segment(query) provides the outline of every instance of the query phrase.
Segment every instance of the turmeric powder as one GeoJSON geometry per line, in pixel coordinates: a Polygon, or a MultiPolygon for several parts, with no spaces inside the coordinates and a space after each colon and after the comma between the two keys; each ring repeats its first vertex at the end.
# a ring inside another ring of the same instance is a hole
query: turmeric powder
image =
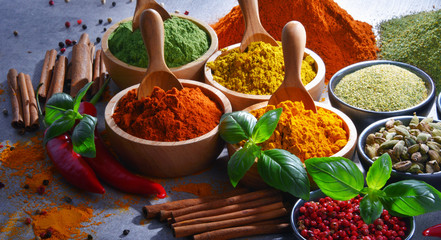
{"type": "Polygon", "coordinates": [[[314,157],[329,157],[336,153],[346,145],[348,140],[346,132],[343,128],[343,120],[339,118],[337,114],[322,108],[318,108],[316,114],[310,110],[305,110],[303,102],[297,102],[285,101],[276,106],[271,105],[249,112],[259,119],[265,112],[278,108],[283,109],[279,122],[272,136],[266,141],[260,144],[263,150],[273,149],[275,148],[284,149],[299,157],[302,162],[307,159],[314,157]]]}
{"type": "MultiPolygon", "coordinates": [[[[262,95],[271,95],[279,87],[283,80],[285,75],[284,66],[284,62],[282,46],[274,46],[260,41],[251,43],[246,52],[241,53],[238,48],[228,51],[217,57],[215,61],[209,62],[206,64],[212,71],[213,79],[223,86],[231,90],[247,94],[262,95]]],[[[304,86],[314,79],[317,73],[314,67],[315,61],[311,56],[307,55],[302,62],[301,77],[304,86]]]]}

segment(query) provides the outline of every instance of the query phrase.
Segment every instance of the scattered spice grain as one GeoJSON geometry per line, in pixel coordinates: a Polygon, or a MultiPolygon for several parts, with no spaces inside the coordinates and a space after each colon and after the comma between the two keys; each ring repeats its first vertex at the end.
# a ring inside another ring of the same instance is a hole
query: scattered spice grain
{"type": "Polygon", "coordinates": [[[335,95],[346,103],[353,106],[367,110],[381,112],[395,111],[405,109],[416,105],[426,99],[428,94],[427,89],[422,79],[412,72],[408,70],[398,66],[390,64],[377,64],[358,70],[343,77],[334,89],[335,95]]]}

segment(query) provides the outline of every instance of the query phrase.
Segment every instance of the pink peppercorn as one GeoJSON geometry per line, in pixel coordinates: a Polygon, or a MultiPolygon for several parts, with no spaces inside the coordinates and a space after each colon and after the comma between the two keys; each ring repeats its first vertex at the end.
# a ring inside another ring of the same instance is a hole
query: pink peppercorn
{"type": "Polygon", "coordinates": [[[28,225],[31,224],[31,219],[30,218],[26,218],[24,222],[27,226],[28,225]]]}
{"type": "Polygon", "coordinates": [[[70,22],[68,21],[65,22],[65,27],[68,28],[70,27],[70,22]]]}
{"type": "Polygon", "coordinates": [[[61,48],[60,51],[62,53],[64,53],[66,49],[67,48],[61,48]]]}
{"type": "Polygon", "coordinates": [[[70,39],[66,39],[65,42],[66,45],[68,46],[72,45],[72,41],[70,39]]]}
{"type": "Polygon", "coordinates": [[[45,191],[45,187],[41,186],[37,188],[37,192],[39,195],[43,195],[45,191]]]}
{"type": "Polygon", "coordinates": [[[54,5],[54,1],[52,0],[50,0],[49,3],[49,5],[53,6],[54,5]]]}
{"type": "Polygon", "coordinates": [[[77,23],[80,25],[82,22],[82,20],[80,19],[76,21],[78,22],[77,23]]]}
{"type": "Polygon", "coordinates": [[[184,14],[187,15],[189,14],[189,11],[185,11],[184,14]]]}

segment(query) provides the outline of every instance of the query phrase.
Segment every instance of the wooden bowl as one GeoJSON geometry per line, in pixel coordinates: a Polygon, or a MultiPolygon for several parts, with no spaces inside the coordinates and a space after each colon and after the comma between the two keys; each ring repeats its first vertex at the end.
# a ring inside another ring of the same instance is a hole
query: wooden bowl
{"type": "MultiPolygon", "coordinates": [[[[211,69],[205,64],[204,72],[205,74],[205,82],[213,86],[218,89],[227,96],[231,103],[234,111],[242,110],[250,106],[258,103],[263,102],[269,101],[271,95],[258,95],[246,94],[231,90],[223,86],[214,80],[211,69]]],[[[309,83],[305,87],[311,95],[314,100],[317,101],[319,100],[323,90],[325,86],[325,65],[322,59],[315,53],[309,49],[305,48],[305,57],[309,55],[315,60],[314,67],[317,71],[316,77],[309,83]]],[[[215,61],[218,56],[228,54],[226,52],[239,47],[241,43],[237,43],[215,53],[209,58],[208,58],[207,62],[215,61]]]]}
{"type": "MultiPolygon", "coordinates": [[[[348,140],[347,144],[339,151],[331,157],[344,157],[351,160],[354,154],[357,141],[357,131],[354,124],[351,119],[342,112],[330,106],[330,105],[318,102],[315,102],[317,108],[321,108],[326,109],[333,112],[339,116],[343,121],[343,127],[346,132],[348,140]]],[[[256,161],[245,175],[240,181],[240,184],[253,188],[258,189],[267,188],[268,186],[263,180],[258,173],[256,161]]],[[[262,102],[243,109],[248,112],[254,110],[259,109],[266,106],[268,102],[262,102]]],[[[230,158],[238,149],[235,145],[227,144],[227,148],[230,158]]]]}
{"type": "MultiPolygon", "coordinates": [[[[105,65],[110,76],[119,88],[124,89],[139,83],[145,75],[146,71],[146,68],[137,67],[124,62],[115,57],[111,52],[108,46],[108,39],[111,33],[123,22],[131,21],[133,17],[128,17],[115,24],[104,33],[102,40],[102,47],[105,65]]],[[[189,20],[196,24],[208,34],[212,43],[206,53],[194,61],[179,67],[171,68],[170,69],[178,79],[190,79],[203,82],[204,80],[203,68],[205,63],[210,56],[218,50],[218,39],[214,30],[207,24],[194,18],[185,15],[175,14],[171,14],[174,16],[189,20]]]]}
{"type": "MultiPolygon", "coordinates": [[[[163,142],[147,140],[130,135],[117,126],[112,116],[117,105],[120,99],[132,89],[138,88],[139,84],[137,84],[121,91],[110,100],[105,109],[105,117],[106,127],[111,145],[122,161],[135,170],[144,175],[163,178],[168,178],[185,176],[205,169],[212,161],[216,159],[224,147],[224,143],[219,134],[219,125],[209,132],[199,137],[183,141],[175,142],[163,142]]],[[[224,114],[232,111],[231,105],[226,96],[216,89],[206,84],[190,80],[180,80],[183,86],[192,88],[199,87],[203,93],[219,104],[224,114]]]]}

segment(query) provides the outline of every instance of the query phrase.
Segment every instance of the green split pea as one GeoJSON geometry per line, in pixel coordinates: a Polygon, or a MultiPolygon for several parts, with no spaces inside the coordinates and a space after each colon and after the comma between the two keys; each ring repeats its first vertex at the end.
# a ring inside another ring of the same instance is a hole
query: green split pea
{"type": "MultiPolygon", "coordinates": [[[[208,34],[194,23],[189,20],[172,16],[173,17],[164,21],[164,56],[167,66],[171,68],[182,66],[197,59],[205,53],[209,48],[211,42],[208,34]]],[[[145,48],[140,30],[138,29],[132,32],[132,21],[128,21],[120,24],[116,30],[110,35],[108,41],[109,49],[115,57],[124,62],[131,65],[144,68],[148,67],[148,56],[145,48]]]]}

